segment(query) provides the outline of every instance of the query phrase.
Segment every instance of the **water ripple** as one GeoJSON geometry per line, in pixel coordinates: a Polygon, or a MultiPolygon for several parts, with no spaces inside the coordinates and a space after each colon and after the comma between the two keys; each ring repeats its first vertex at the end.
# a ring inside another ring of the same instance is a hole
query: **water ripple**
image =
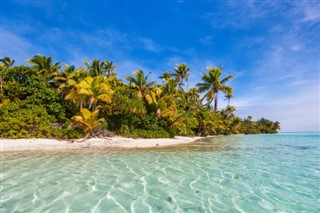
{"type": "Polygon", "coordinates": [[[117,151],[59,152],[10,153],[2,154],[1,159],[0,212],[137,212],[278,212],[319,212],[320,207],[319,203],[320,197],[319,188],[320,170],[319,153],[320,149],[319,135],[313,136],[286,135],[268,136],[261,135],[257,136],[235,136],[206,139],[188,146],[183,145],[169,149],[117,151]]]}

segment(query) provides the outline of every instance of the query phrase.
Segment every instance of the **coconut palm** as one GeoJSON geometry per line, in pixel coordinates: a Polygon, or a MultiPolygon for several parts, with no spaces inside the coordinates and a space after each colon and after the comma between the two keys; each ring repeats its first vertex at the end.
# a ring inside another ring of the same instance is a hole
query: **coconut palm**
{"type": "Polygon", "coordinates": [[[106,79],[104,80],[108,82],[112,89],[113,90],[114,90],[119,87],[123,87],[125,85],[121,79],[117,78],[117,76],[113,74],[106,79]]]}
{"type": "Polygon", "coordinates": [[[74,72],[75,72],[75,67],[74,65],[70,66],[66,65],[68,64],[63,64],[64,70],[60,70],[57,72],[53,73],[52,79],[54,83],[55,87],[59,89],[60,86],[67,81],[70,75],[74,72]]]}
{"type": "Polygon", "coordinates": [[[84,69],[83,68],[79,68],[75,70],[73,66],[64,65],[66,71],[58,73],[60,74],[53,79],[59,82],[59,86],[58,90],[59,92],[62,96],[66,95],[72,91],[78,83],[86,77],[88,76],[88,72],[84,69]]]}
{"type": "Polygon", "coordinates": [[[12,60],[12,59],[8,57],[5,57],[0,59],[1,64],[0,65],[0,92],[4,91],[3,90],[3,79],[6,74],[7,73],[9,68],[14,64],[15,60],[12,60]]]}
{"type": "Polygon", "coordinates": [[[89,107],[87,108],[91,109],[94,105],[96,105],[98,101],[101,101],[106,103],[110,103],[111,101],[113,91],[110,86],[107,82],[103,82],[101,76],[98,76],[94,78],[90,76],[88,76],[85,78],[76,85],[76,94],[85,96],[89,103],[89,107]]]}
{"type": "Polygon", "coordinates": [[[279,129],[280,131],[280,123],[277,121],[272,124],[274,124],[272,129],[277,132],[279,129]]]}
{"type": "Polygon", "coordinates": [[[117,66],[113,65],[113,62],[111,61],[106,60],[106,61],[103,62],[104,68],[107,72],[108,74],[106,75],[111,76],[116,74],[113,72],[117,67],[117,66]]]}
{"type": "Polygon", "coordinates": [[[230,99],[234,97],[232,93],[227,93],[225,96],[225,97],[228,101],[228,108],[230,105],[230,99]]]}
{"type": "Polygon", "coordinates": [[[48,79],[55,75],[60,68],[60,62],[58,62],[54,64],[52,62],[52,57],[47,57],[40,54],[38,55],[36,55],[32,58],[25,60],[28,62],[34,65],[34,66],[39,73],[43,76],[48,79]]]}
{"type": "Polygon", "coordinates": [[[72,123],[70,127],[78,127],[82,129],[85,133],[85,138],[88,139],[91,135],[95,128],[101,123],[105,121],[105,119],[103,118],[98,119],[99,111],[99,109],[97,109],[92,112],[89,110],[85,108],[82,108],[81,111],[81,115],[74,116],[73,119],[74,122],[72,123]]]}
{"type": "Polygon", "coordinates": [[[134,71],[133,73],[134,77],[129,77],[125,78],[128,82],[129,80],[129,86],[137,91],[137,94],[139,98],[142,98],[149,93],[150,89],[154,86],[155,82],[156,81],[148,82],[148,78],[151,73],[152,72],[147,73],[149,74],[145,76],[143,71],[141,70],[137,71],[134,71]]]}
{"type": "Polygon", "coordinates": [[[178,86],[178,82],[174,79],[170,78],[163,86],[164,89],[163,90],[164,93],[167,94],[172,94],[172,95],[176,93],[176,87],[178,86]]]}
{"type": "Polygon", "coordinates": [[[7,68],[9,68],[14,64],[15,60],[12,60],[12,59],[8,57],[5,57],[3,58],[0,59],[1,64],[2,62],[1,67],[3,66],[7,68]]]}
{"type": "Polygon", "coordinates": [[[162,76],[157,77],[160,78],[163,82],[167,82],[170,78],[172,75],[173,74],[168,71],[164,71],[166,72],[162,72],[162,76]]]}
{"type": "Polygon", "coordinates": [[[204,73],[202,77],[203,83],[198,83],[197,86],[200,92],[206,92],[204,96],[203,95],[203,99],[206,98],[208,102],[212,102],[214,99],[214,111],[217,111],[218,101],[218,92],[220,91],[227,94],[228,93],[232,93],[233,89],[229,86],[224,85],[227,81],[233,78],[233,74],[229,75],[221,80],[220,79],[222,72],[222,68],[218,69],[215,65],[213,68],[209,67],[207,68],[208,72],[208,74],[204,73]]]}
{"type": "Polygon", "coordinates": [[[189,109],[191,107],[198,106],[200,103],[199,92],[196,88],[192,88],[188,90],[185,95],[187,104],[189,109]]]}
{"type": "Polygon", "coordinates": [[[183,83],[184,79],[187,85],[188,88],[188,82],[189,72],[190,68],[185,64],[184,63],[180,64],[177,64],[177,67],[172,70],[176,73],[172,74],[174,76],[176,76],[176,78],[179,83],[179,87],[181,87],[185,84],[183,83]]]}
{"type": "Polygon", "coordinates": [[[106,70],[104,62],[96,59],[93,59],[91,63],[91,64],[87,61],[84,62],[84,64],[87,68],[89,72],[89,74],[93,77],[99,76],[100,75],[104,75],[106,72],[106,70]]]}
{"type": "Polygon", "coordinates": [[[159,87],[154,87],[150,92],[150,94],[147,94],[146,97],[147,102],[149,105],[154,107],[155,111],[157,117],[171,117],[176,114],[177,110],[176,104],[172,95],[162,95],[162,89],[159,87]]]}

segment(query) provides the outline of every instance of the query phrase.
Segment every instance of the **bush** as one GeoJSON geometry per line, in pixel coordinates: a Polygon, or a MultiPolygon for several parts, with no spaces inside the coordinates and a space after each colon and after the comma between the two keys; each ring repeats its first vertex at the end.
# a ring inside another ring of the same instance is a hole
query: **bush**
{"type": "Polygon", "coordinates": [[[54,128],[53,123],[56,119],[52,116],[48,114],[45,107],[41,105],[37,105],[29,104],[24,101],[16,100],[16,101],[0,106],[0,137],[7,138],[29,138],[33,137],[38,138],[63,138],[67,139],[72,138],[82,138],[84,133],[79,129],[68,129],[69,122],[67,122],[60,128],[54,128]]]}
{"type": "Polygon", "coordinates": [[[129,133],[122,135],[126,137],[137,138],[173,138],[174,136],[173,132],[167,131],[163,129],[155,130],[150,130],[136,129],[129,133]]]}
{"type": "Polygon", "coordinates": [[[10,70],[4,79],[3,91],[4,96],[2,99],[0,96],[0,100],[6,98],[11,100],[15,100],[19,99],[29,104],[38,105],[42,105],[46,110],[49,115],[53,115],[56,121],[65,121],[65,106],[62,106],[63,101],[58,98],[57,94],[56,89],[51,86],[47,80],[31,67],[22,66],[18,66],[10,69],[10,70]]]}
{"type": "Polygon", "coordinates": [[[172,130],[174,131],[176,135],[187,136],[194,136],[195,134],[195,130],[197,130],[199,125],[197,120],[195,116],[196,115],[195,113],[191,113],[181,119],[180,122],[178,122],[172,126],[172,130]]]}
{"type": "Polygon", "coordinates": [[[0,137],[13,138],[21,138],[38,137],[36,138],[45,137],[53,137],[57,134],[57,130],[52,126],[50,122],[55,119],[49,115],[44,107],[42,106],[28,104],[22,101],[18,100],[17,101],[4,105],[0,107],[0,137]]]}

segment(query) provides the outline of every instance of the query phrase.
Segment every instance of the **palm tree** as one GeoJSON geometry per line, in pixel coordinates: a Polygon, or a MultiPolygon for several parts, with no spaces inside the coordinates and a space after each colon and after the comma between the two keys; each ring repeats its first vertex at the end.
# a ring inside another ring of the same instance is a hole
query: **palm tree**
{"type": "Polygon", "coordinates": [[[52,64],[52,57],[47,57],[40,54],[39,55],[35,55],[33,58],[25,60],[28,62],[34,65],[34,66],[39,73],[43,76],[48,79],[52,77],[60,68],[60,62],[58,62],[54,64],[52,64]]]}
{"type": "Polygon", "coordinates": [[[234,97],[232,93],[227,93],[225,96],[225,97],[228,101],[228,108],[230,105],[230,99],[234,97]]]}
{"type": "Polygon", "coordinates": [[[4,91],[3,90],[3,79],[7,72],[10,67],[14,64],[15,60],[13,60],[8,57],[3,57],[5,58],[1,58],[0,61],[3,64],[0,64],[0,92],[4,91]]]}
{"type": "Polygon", "coordinates": [[[104,69],[108,72],[108,76],[111,76],[115,74],[113,71],[118,67],[112,64],[114,63],[111,61],[105,60],[107,61],[102,62],[104,63],[104,69]]]}
{"type": "Polygon", "coordinates": [[[74,116],[73,118],[74,122],[69,126],[72,127],[78,127],[82,129],[85,133],[85,139],[88,139],[91,135],[95,128],[101,123],[105,121],[105,119],[103,118],[98,119],[99,111],[99,109],[97,109],[92,112],[89,110],[85,108],[82,108],[81,111],[81,115],[74,116]]]}
{"type": "Polygon", "coordinates": [[[3,57],[5,58],[1,58],[0,61],[2,63],[1,68],[3,66],[7,68],[9,68],[14,64],[15,60],[12,60],[12,59],[8,57],[3,57]]]}
{"type": "Polygon", "coordinates": [[[64,72],[67,73],[71,73],[75,71],[75,66],[73,65],[70,66],[66,64],[63,64],[64,69],[65,68],[64,72]]]}
{"type": "Polygon", "coordinates": [[[186,97],[186,101],[188,105],[188,109],[189,108],[193,106],[198,106],[200,103],[199,92],[196,88],[192,88],[188,90],[185,95],[186,97]]]}
{"type": "Polygon", "coordinates": [[[167,83],[163,85],[163,89],[164,87],[163,92],[166,94],[175,94],[176,92],[176,88],[178,84],[178,82],[174,79],[171,78],[166,82],[167,83]]]}
{"type": "Polygon", "coordinates": [[[224,111],[226,111],[226,115],[227,115],[226,119],[229,118],[233,118],[235,115],[235,111],[236,111],[235,107],[231,106],[227,106],[226,110],[224,111]]]}
{"type": "Polygon", "coordinates": [[[74,66],[70,66],[64,65],[65,69],[65,71],[64,72],[60,72],[58,76],[55,76],[54,80],[58,81],[60,85],[59,86],[58,90],[61,95],[62,93],[62,96],[67,94],[74,89],[77,84],[86,77],[88,76],[88,72],[82,68],[77,68],[79,69],[74,70],[74,66]]]}
{"type": "Polygon", "coordinates": [[[167,82],[170,78],[172,75],[173,74],[168,71],[164,71],[166,72],[162,72],[162,76],[157,77],[160,78],[163,82],[167,82]]]}
{"type": "Polygon", "coordinates": [[[173,71],[175,72],[175,73],[171,75],[176,76],[176,78],[179,83],[179,87],[182,87],[184,85],[183,80],[185,80],[188,88],[188,81],[189,71],[190,69],[186,64],[182,63],[183,64],[178,64],[176,68],[175,67],[173,71]]]}
{"type": "Polygon", "coordinates": [[[229,86],[224,85],[226,82],[234,77],[232,74],[226,77],[221,80],[220,79],[222,72],[222,68],[218,69],[215,65],[213,68],[209,67],[207,69],[209,73],[207,74],[203,73],[202,79],[204,83],[198,83],[197,86],[198,87],[200,92],[206,92],[202,99],[207,98],[208,102],[212,102],[214,99],[214,111],[217,111],[218,101],[218,92],[220,91],[224,93],[232,93],[233,89],[229,86]]]}
{"type": "Polygon", "coordinates": [[[176,102],[175,104],[174,97],[171,95],[166,95],[168,94],[162,95],[162,89],[159,87],[154,87],[150,92],[150,94],[147,94],[146,97],[147,102],[149,105],[154,107],[156,116],[159,117],[171,117],[175,115],[177,111],[176,102]]]}
{"type": "Polygon", "coordinates": [[[93,77],[94,77],[105,74],[106,72],[105,64],[99,60],[95,59],[93,59],[91,63],[91,64],[87,61],[84,62],[84,65],[88,68],[89,72],[89,74],[93,77]]]}
{"type": "Polygon", "coordinates": [[[77,90],[76,92],[78,95],[82,95],[86,97],[86,98],[89,102],[89,106],[88,108],[90,109],[99,101],[105,102],[110,104],[113,92],[110,85],[106,82],[103,82],[101,76],[98,76],[94,78],[90,76],[85,77],[80,83],[75,86],[77,90]]]}
{"type": "Polygon", "coordinates": [[[133,73],[134,77],[129,77],[125,78],[128,82],[129,80],[129,86],[137,91],[137,94],[139,98],[142,98],[149,93],[150,88],[155,85],[155,81],[149,82],[148,83],[148,78],[151,73],[150,71],[147,76],[145,76],[143,71],[141,70],[138,71],[134,71],[133,73]]]}
{"type": "Polygon", "coordinates": [[[276,132],[281,129],[280,127],[280,123],[277,121],[273,123],[273,130],[276,132]]]}

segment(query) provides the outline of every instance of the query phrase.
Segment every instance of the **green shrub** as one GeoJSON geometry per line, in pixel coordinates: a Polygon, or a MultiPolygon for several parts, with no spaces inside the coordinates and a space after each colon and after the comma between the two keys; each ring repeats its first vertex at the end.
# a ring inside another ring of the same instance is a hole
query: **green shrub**
{"type": "Polygon", "coordinates": [[[53,128],[50,122],[54,120],[52,116],[49,115],[44,107],[40,105],[32,105],[22,101],[16,100],[14,102],[0,106],[0,137],[11,138],[47,137],[54,137],[57,133],[57,129],[53,128]]]}
{"type": "Polygon", "coordinates": [[[76,139],[83,138],[84,136],[83,131],[81,129],[77,128],[67,129],[69,128],[65,128],[60,130],[59,130],[57,135],[59,138],[68,139],[76,139]]]}
{"type": "Polygon", "coordinates": [[[0,106],[0,137],[7,138],[29,138],[33,137],[38,138],[63,138],[67,139],[74,138],[82,138],[83,134],[81,130],[77,129],[68,129],[70,121],[66,122],[61,128],[54,128],[53,123],[56,119],[52,116],[48,114],[45,107],[41,105],[37,105],[29,104],[24,101],[16,100],[16,101],[0,106]]]}
{"type": "Polygon", "coordinates": [[[193,113],[191,113],[181,119],[181,122],[178,122],[172,126],[172,129],[176,135],[187,136],[194,136],[195,134],[195,130],[199,129],[198,128],[198,122],[195,116],[197,114],[193,113]]]}
{"type": "Polygon", "coordinates": [[[174,136],[173,132],[167,131],[163,129],[155,130],[150,130],[136,129],[129,133],[122,135],[126,137],[137,138],[173,138],[174,136]]]}
{"type": "Polygon", "coordinates": [[[22,100],[29,104],[38,105],[42,105],[46,110],[49,115],[53,115],[56,121],[65,121],[65,107],[62,100],[58,98],[56,89],[52,87],[48,81],[35,70],[33,68],[25,66],[18,66],[11,68],[4,80],[3,90],[4,98],[8,98],[11,100],[22,100]]]}

